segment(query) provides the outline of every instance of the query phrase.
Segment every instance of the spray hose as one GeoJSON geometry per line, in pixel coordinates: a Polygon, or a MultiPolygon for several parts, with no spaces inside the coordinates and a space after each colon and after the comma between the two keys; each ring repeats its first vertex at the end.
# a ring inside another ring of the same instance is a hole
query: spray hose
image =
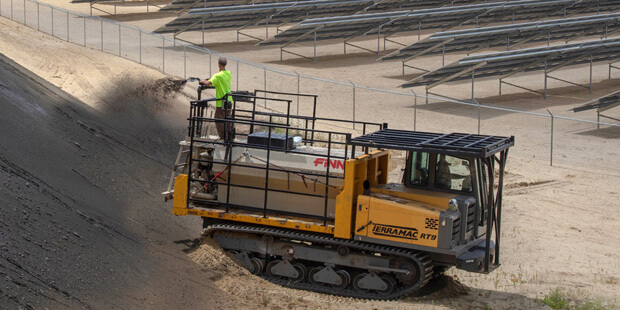
{"type": "MultiPolygon", "coordinates": [[[[229,169],[231,165],[227,165],[226,168],[214,176],[210,181],[211,182],[215,181],[218,178],[225,172],[229,169]]],[[[232,162],[232,164],[235,164],[244,157],[248,155],[247,151],[244,151],[244,152],[239,158],[232,162]]],[[[198,192],[204,191],[210,183],[205,183],[205,184],[198,192]]]]}

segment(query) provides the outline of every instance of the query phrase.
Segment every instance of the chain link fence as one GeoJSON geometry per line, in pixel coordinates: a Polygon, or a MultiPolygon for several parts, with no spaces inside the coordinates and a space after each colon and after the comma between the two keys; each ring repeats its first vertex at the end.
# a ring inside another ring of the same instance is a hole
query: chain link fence
{"type": "MultiPolygon", "coordinates": [[[[537,113],[457,100],[417,94],[410,90],[394,91],[357,85],[350,81],[335,81],[288,72],[234,57],[226,56],[229,60],[228,68],[233,74],[232,89],[243,90],[262,89],[281,92],[313,93],[320,89],[317,116],[332,118],[336,115],[349,120],[390,122],[390,127],[425,131],[456,132],[469,132],[499,135],[517,135],[515,152],[538,161],[545,161],[552,165],[561,164],[583,166],[593,166],[604,169],[611,165],[604,159],[615,154],[616,166],[620,163],[620,148],[617,141],[620,125],[589,120],[582,120],[550,113],[537,113]],[[452,121],[439,123],[434,118],[434,113],[452,113],[452,121]],[[360,119],[360,111],[373,111],[373,119],[360,119]],[[505,116],[518,122],[522,127],[511,125],[516,122],[505,122],[505,116]],[[491,133],[485,128],[493,128],[491,133]],[[426,104],[430,99],[433,104],[426,104]]],[[[192,76],[204,77],[211,76],[217,68],[219,53],[114,21],[73,12],[33,0],[0,0],[0,15],[63,40],[116,55],[156,69],[166,74],[186,78],[192,76]]],[[[310,103],[305,103],[303,98],[294,98],[295,113],[308,115],[312,113],[310,103]]]]}

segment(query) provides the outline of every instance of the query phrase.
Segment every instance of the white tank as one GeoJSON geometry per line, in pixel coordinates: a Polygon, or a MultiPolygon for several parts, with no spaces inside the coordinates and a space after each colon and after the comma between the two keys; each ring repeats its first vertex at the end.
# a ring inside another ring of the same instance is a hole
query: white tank
{"type": "MultiPolygon", "coordinates": [[[[218,177],[218,201],[222,203],[227,202],[234,205],[249,206],[262,209],[265,205],[265,181],[268,174],[267,210],[285,211],[314,216],[324,216],[326,187],[328,188],[327,211],[327,217],[334,218],[335,214],[335,199],[343,183],[344,171],[344,150],[332,148],[329,163],[327,157],[327,148],[298,145],[292,152],[277,150],[270,150],[269,171],[265,169],[267,165],[267,150],[242,147],[233,147],[231,159],[233,163],[250,166],[246,167],[233,166],[230,172],[230,184],[255,187],[261,189],[254,189],[235,186],[230,186],[230,195],[228,194],[229,186],[221,184],[227,182],[229,175],[227,170],[218,177]],[[320,176],[308,175],[313,173],[324,175],[320,176]],[[329,178],[325,177],[329,167],[329,178]],[[324,197],[314,197],[309,195],[319,195],[324,197]]],[[[213,158],[215,162],[213,169],[214,174],[224,171],[227,166],[225,155],[226,147],[222,145],[213,145],[214,151],[213,158]]]]}

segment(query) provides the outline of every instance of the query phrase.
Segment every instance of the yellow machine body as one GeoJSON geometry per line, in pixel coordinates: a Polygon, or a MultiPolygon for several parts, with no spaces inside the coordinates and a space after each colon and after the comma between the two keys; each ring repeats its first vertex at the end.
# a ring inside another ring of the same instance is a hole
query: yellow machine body
{"type": "Polygon", "coordinates": [[[326,224],[301,218],[270,216],[241,211],[228,211],[208,208],[188,207],[187,200],[188,177],[185,173],[176,177],[175,184],[173,210],[174,215],[192,215],[262,225],[330,234],[337,238],[350,239],[359,236],[430,247],[437,247],[440,212],[447,210],[448,202],[454,195],[409,188],[401,184],[387,184],[389,155],[389,151],[377,151],[345,161],[346,165],[344,183],[336,199],[335,222],[326,224]],[[368,181],[365,189],[364,180],[368,181]]]}
{"type": "Polygon", "coordinates": [[[356,216],[356,227],[355,232],[356,236],[361,236],[398,242],[433,247],[437,247],[439,220],[440,211],[436,209],[408,200],[380,194],[369,196],[360,196],[358,199],[358,208],[356,216]]]}

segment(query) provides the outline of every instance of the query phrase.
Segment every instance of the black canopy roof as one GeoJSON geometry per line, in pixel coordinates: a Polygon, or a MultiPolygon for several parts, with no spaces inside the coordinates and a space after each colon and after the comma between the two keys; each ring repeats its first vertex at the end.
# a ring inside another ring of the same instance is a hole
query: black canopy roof
{"type": "Polygon", "coordinates": [[[399,150],[432,152],[457,156],[486,158],[505,150],[514,145],[514,136],[508,137],[484,135],[459,133],[451,133],[447,134],[389,129],[382,129],[382,130],[361,136],[353,138],[349,142],[350,145],[356,146],[399,150]]]}

